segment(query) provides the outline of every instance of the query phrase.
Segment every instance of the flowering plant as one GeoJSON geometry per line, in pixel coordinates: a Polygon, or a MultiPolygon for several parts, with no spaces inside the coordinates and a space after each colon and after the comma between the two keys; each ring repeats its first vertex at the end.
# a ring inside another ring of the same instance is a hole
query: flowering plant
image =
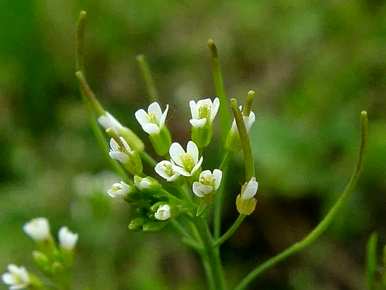
{"type": "MultiPolygon", "coordinates": [[[[107,193],[110,197],[122,200],[131,206],[133,214],[127,228],[136,231],[158,231],[167,226],[173,227],[184,243],[199,254],[205,270],[209,289],[223,290],[229,288],[225,279],[221,258],[221,245],[234,235],[246,217],[256,210],[258,185],[249,135],[249,131],[255,121],[255,115],[251,108],[256,93],[252,90],[247,93],[245,103],[241,107],[235,98],[228,100],[225,94],[217,49],[213,40],[209,39],[208,44],[211,54],[213,78],[217,97],[189,101],[191,116],[189,121],[191,128],[190,140],[185,144],[174,142],[167,124],[169,105],[161,105],[149,68],[143,55],[137,58],[147,86],[150,104],[146,109],[139,108],[135,113],[135,118],[148,137],[156,156],[151,156],[142,139],[130,128],[123,125],[101,105],[88,83],[85,75],[83,55],[83,43],[86,13],[82,10],[79,20],[77,34],[77,51],[76,74],[84,102],[93,121],[93,128],[109,161],[120,176],[122,181],[113,184],[107,193]],[[239,151],[243,153],[245,175],[238,192],[231,193],[225,186],[232,156],[239,151]],[[220,137],[223,145],[220,151],[222,159],[217,168],[207,168],[205,160],[206,148],[216,136],[214,128],[217,115],[220,120],[220,137]],[[233,195],[235,207],[238,215],[233,224],[223,232],[221,228],[221,214],[224,195],[233,195]]],[[[257,266],[234,287],[235,290],[246,289],[251,282],[265,271],[313,243],[329,226],[353,190],[361,170],[367,141],[367,114],[364,110],[361,114],[361,141],[358,162],[346,187],[325,217],[308,236],[280,253],[257,266]]],[[[3,279],[13,289],[29,288],[43,289],[42,283],[23,268],[10,265],[8,273],[4,274],[3,279]]],[[[27,224],[24,229],[36,241],[56,253],[55,243],[49,233],[48,221],[40,219],[27,224]]],[[[68,261],[78,237],[66,228],[62,228],[59,233],[60,248],[64,261],[68,261]]],[[[45,263],[46,252],[39,253],[33,257],[41,267],[47,266],[50,272],[54,267],[52,262],[49,267],[45,263]]],[[[68,285],[60,279],[60,285],[68,285]]]]}

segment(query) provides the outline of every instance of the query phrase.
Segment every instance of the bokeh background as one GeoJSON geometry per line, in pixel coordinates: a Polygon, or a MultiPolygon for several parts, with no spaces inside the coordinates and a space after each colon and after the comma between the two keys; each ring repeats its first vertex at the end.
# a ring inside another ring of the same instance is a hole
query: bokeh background
{"type": "MultiPolygon", "coordinates": [[[[163,103],[171,105],[168,123],[176,140],[184,141],[189,137],[188,100],[195,97],[214,95],[206,40],[213,36],[219,49],[228,96],[244,98],[250,88],[259,92],[254,107],[257,118],[252,134],[260,190],[257,210],[223,248],[223,257],[228,279],[232,285],[256,263],[283,249],[306,234],[319,221],[347,182],[355,161],[359,132],[359,111],[368,110],[370,121],[369,149],[363,174],[351,199],[327,233],[316,244],[266,273],[250,289],[283,289],[309,290],[364,289],[365,244],[371,231],[378,231],[384,244],[386,209],[386,97],[386,2],[378,0],[346,1],[330,0],[324,1],[292,0],[187,1],[67,0],[47,1],[0,0],[0,270],[12,261],[32,268],[30,254],[34,244],[22,233],[21,226],[26,220],[38,216],[48,216],[55,232],[62,223],[81,234],[75,274],[77,289],[105,290],[110,289],[204,289],[205,281],[198,258],[183,246],[169,230],[154,234],[133,233],[126,230],[130,212],[126,205],[109,200],[104,192],[114,177],[91,131],[86,113],[80,99],[74,75],[74,34],[76,20],[80,9],[86,9],[89,15],[86,42],[86,61],[89,80],[104,106],[125,124],[140,132],[133,116],[134,111],[147,103],[146,92],[134,57],[141,52],[148,57],[163,103]]],[[[225,209],[224,228],[237,216],[233,202],[241,179],[240,158],[236,156],[225,209]]],[[[212,146],[207,167],[214,167],[219,157],[212,146]]]]}

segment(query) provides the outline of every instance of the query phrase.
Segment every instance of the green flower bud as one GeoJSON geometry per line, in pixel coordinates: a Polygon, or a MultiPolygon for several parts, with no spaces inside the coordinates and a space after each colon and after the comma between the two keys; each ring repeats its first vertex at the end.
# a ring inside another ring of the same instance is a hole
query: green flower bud
{"type": "Polygon", "coordinates": [[[50,262],[48,257],[43,253],[39,251],[33,251],[32,255],[33,257],[33,259],[36,264],[42,272],[49,272],[50,268],[50,262]]]}
{"type": "Polygon", "coordinates": [[[241,193],[237,196],[236,201],[236,206],[239,213],[245,215],[250,215],[254,210],[256,206],[256,200],[254,197],[257,191],[258,187],[258,183],[255,178],[256,177],[252,177],[249,181],[242,186],[241,193]]]}
{"type": "Polygon", "coordinates": [[[128,226],[129,230],[136,231],[140,230],[146,221],[145,218],[141,217],[138,217],[131,220],[128,226]]]}

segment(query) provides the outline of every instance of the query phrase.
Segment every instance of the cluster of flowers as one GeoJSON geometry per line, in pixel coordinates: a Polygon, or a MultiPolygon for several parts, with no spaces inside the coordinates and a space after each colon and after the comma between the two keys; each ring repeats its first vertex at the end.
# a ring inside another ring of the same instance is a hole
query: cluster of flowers
{"type": "MultiPolygon", "coordinates": [[[[220,187],[223,173],[220,169],[208,170],[201,170],[203,162],[202,150],[210,143],[212,136],[212,125],[220,106],[219,98],[207,98],[197,101],[190,101],[191,118],[189,122],[192,126],[191,135],[192,140],[187,143],[186,149],[177,142],[172,142],[170,133],[165,123],[169,107],[168,104],[163,112],[158,102],[151,103],[146,110],[140,109],[136,111],[135,116],[142,129],[146,132],[156,153],[166,159],[154,164],[154,171],[167,183],[163,185],[154,178],[149,176],[144,176],[142,163],[144,146],[142,141],[129,128],[125,127],[114,117],[109,113],[103,110],[98,117],[98,122],[110,137],[110,149],[109,154],[111,158],[119,162],[128,172],[134,176],[133,181],[127,180],[113,184],[107,193],[113,198],[119,198],[135,205],[137,215],[129,224],[130,229],[156,230],[163,227],[166,221],[179,214],[188,211],[183,199],[178,198],[181,191],[185,191],[185,197],[190,194],[184,186],[189,185],[195,196],[201,200],[201,204],[207,204],[212,200],[212,196],[220,187]]],[[[241,214],[249,215],[254,209],[256,203],[254,198],[258,185],[256,180],[253,176],[242,188],[241,192],[236,201],[237,208],[241,214]]],[[[226,146],[229,151],[239,148],[239,134],[234,120],[226,141],[226,146]]],[[[250,129],[255,120],[255,114],[251,111],[246,111],[239,107],[242,112],[246,129],[250,129]]],[[[188,196],[188,200],[193,197],[188,196]]]]}
{"type": "MultiPolygon", "coordinates": [[[[68,271],[72,264],[73,258],[73,251],[78,239],[78,234],[72,232],[65,226],[61,227],[58,232],[58,245],[51,234],[49,222],[46,218],[34,218],[23,226],[24,232],[36,242],[38,250],[33,251],[33,258],[38,268],[45,276],[55,282],[55,277],[62,276],[68,271]]],[[[26,270],[26,268],[22,266],[17,266],[11,263],[8,267],[8,271],[2,275],[3,282],[8,285],[10,290],[23,289],[29,288],[32,289],[44,289],[43,283],[38,277],[26,270]]]]}

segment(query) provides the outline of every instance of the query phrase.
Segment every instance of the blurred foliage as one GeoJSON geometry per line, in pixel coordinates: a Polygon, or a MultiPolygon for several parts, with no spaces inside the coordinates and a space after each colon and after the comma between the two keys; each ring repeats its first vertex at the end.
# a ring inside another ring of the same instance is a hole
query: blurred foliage
{"type": "MultiPolygon", "coordinates": [[[[358,143],[360,109],[368,109],[370,120],[369,150],[363,175],[353,199],[328,234],[313,247],[276,268],[255,284],[264,289],[330,290],[339,289],[363,289],[366,240],[370,232],[376,229],[381,239],[385,237],[386,149],[386,49],[386,3],[378,0],[359,1],[253,0],[225,1],[126,1],[122,0],[100,1],[22,1],[0,0],[0,205],[0,270],[10,261],[28,265],[31,244],[21,231],[21,224],[34,216],[48,216],[55,228],[64,223],[80,233],[80,243],[77,278],[82,289],[203,289],[203,274],[197,260],[168,232],[163,235],[131,233],[127,231],[128,209],[105,198],[101,181],[109,175],[99,173],[108,167],[90,130],[74,77],[74,25],[81,8],[89,12],[86,52],[88,77],[103,103],[125,123],[139,132],[139,127],[134,121],[133,112],[146,103],[144,86],[135,62],[135,55],[142,52],[148,57],[163,101],[172,105],[169,124],[177,141],[188,135],[187,100],[193,97],[214,95],[206,40],[213,36],[219,48],[228,96],[243,97],[250,88],[259,92],[255,108],[257,119],[252,135],[261,194],[257,211],[242,227],[237,236],[224,247],[224,259],[229,279],[235,281],[256,262],[280,250],[301,237],[314,226],[343,187],[352,168],[358,143]]],[[[234,195],[228,194],[224,227],[235,218],[234,195]]],[[[240,180],[237,175],[228,187],[236,191],[240,180]]],[[[218,159],[213,145],[210,163],[214,167],[218,159]]]]}

